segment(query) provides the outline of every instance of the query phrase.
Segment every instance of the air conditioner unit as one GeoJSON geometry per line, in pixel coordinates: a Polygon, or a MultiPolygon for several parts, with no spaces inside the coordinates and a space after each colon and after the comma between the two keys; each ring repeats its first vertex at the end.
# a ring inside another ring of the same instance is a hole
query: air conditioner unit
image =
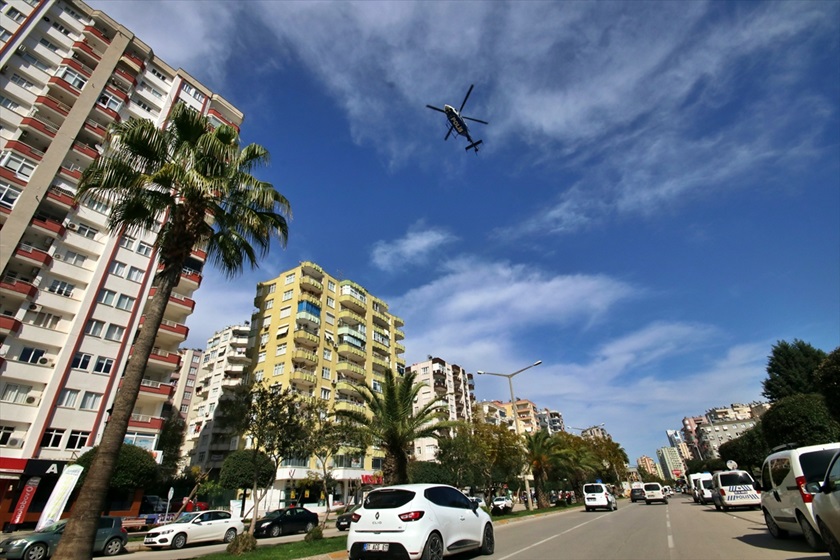
{"type": "Polygon", "coordinates": [[[40,400],[41,396],[41,392],[29,392],[25,398],[26,405],[27,404],[35,404],[40,400]]]}
{"type": "Polygon", "coordinates": [[[22,45],[20,45],[17,49],[17,53],[21,54],[26,52],[27,50],[26,46],[22,45]]]}
{"type": "Polygon", "coordinates": [[[63,255],[59,253],[55,253],[53,256],[54,260],[58,260],[60,261],[64,259],[63,255]]]}
{"type": "Polygon", "coordinates": [[[72,58],[77,59],[79,59],[80,58],[78,53],[74,52],[72,55],[72,58]]]}
{"type": "Polygon", "coordinates": [[[6,446],[12,448],[17,448],[22,447],[22,445],[23,441],[21,439],[17,438],[10,438],[7,443],[6,446]]]}
{"type": "Polygon", "coordinates": [[[41,365],[47,365],[51,363],[51,362],[48,358],[44,357],[40,357],[42,358],[39,358],[38,363],[41,365]]]}
{"type": "Polygon", "coordinates": [[[68,223],[66,227],[71,230],[76,230],[78,226],[76,223],[71,222],[69,223],[68,223]]]}
{"type": "Polygon", "coordinates": [[[28,307],[29,310],[32,311],[36,312],[40,312],[42,308],[42,306],[34,303],[30,303],[28,307]]]}

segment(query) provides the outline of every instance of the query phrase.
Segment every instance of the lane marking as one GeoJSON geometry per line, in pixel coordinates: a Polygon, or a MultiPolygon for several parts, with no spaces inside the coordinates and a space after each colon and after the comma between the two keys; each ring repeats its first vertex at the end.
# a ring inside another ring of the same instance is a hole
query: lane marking
{"type": "Polygon", "coordinates": [[[500,560],[507,560],[524,552],[530,549],[541,545],[554,539],[602,518],[609,514],[605,513],[605,514],[587,521],[563,531],[559,533],[535,543],[523,549],[498,559],[500,560]]]}

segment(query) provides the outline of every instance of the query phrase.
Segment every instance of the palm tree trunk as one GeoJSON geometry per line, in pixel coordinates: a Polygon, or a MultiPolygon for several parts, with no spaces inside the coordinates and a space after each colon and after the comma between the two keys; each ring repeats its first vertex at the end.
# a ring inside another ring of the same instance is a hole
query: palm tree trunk
{"type": "Polygon", "coordinates": [[[175,274],[161,275],[156,280],[156,292],[146,307],[144,323],[134,344],[134,352],[127,364],[121,386],[116,395],[111,413],[106,425],[95,457],[72,509],[70,517],[53,558],[57,560],[90,560],[99,518],[104,508],[110,482],[136,401],[149,357],[154,346],[158,330],[162,322],[166,306],[173,289],[179,278],[177,269],[175,274]]]}

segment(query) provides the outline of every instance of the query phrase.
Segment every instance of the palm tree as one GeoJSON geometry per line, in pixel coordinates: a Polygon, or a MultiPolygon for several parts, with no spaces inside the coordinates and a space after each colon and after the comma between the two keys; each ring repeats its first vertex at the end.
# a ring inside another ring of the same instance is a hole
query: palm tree
{"type": "Polygon", "coordinates": [[[554,467],[561,455],[562,449],[560,440],[551,436],[545,431],[541,430],[525,436],[525,453],[527,462],[533,475],[536,488],[537,508],[546,508],[550,505],[546,497],[545,488],[549,473],[554,467]]]}
{"type": "Polygon", "coordinates": [[[114,234],[130,234],[159,228],[155,244],[160,266],[154,281],[155,293],[144,309],[144,323],[138,334],[95,459],[77,498],[55,557],[61,559],[90,559],[98,516],[103,509],[109,481],[135,404],[145,368],[170,296],[194,247],[206,248],[207,258],[229,278],[236,276],[247,264],[253,269],[258,267],[257,258],[266,254],[274,237],[285,245],[288,235],[287,216],[291,215],[290,203],[269,183],[257,179],[250,173],[269,160],[266,148],[253,143],[240,149],[239,136],[234,127],[223,125],[213,129],[207,118],[180,104],[173,109],[167,128],[159,129],[149,120],[132,120],[111,125],[107,152],[85,170],[79,183],[78,200],[98,199],[110,205],[109,229],[114,234]]]}
{"type": "Polygon", "coordinates": [[[415,399],[425,384],[415,384],[416,373],[410,370],[402,377],[396,377],[390,369],[385,375],[380,392],[367,385],[356,385],[357,391],[367,407],[367,412],[342,409],[336,411],[336,416],[346,418],[357,424],[364,433],[369,436],[373,443],[383,449],[386,455],[383,465],[383,478],[385,484],[403,484],[408,482],[408,469],[409,451],[415,439],[436,436],[440,430],[450,427],[452,423],[440,420],[442,407],[437,401],[431,401],[415,412],[413,408],[415,399]]]}

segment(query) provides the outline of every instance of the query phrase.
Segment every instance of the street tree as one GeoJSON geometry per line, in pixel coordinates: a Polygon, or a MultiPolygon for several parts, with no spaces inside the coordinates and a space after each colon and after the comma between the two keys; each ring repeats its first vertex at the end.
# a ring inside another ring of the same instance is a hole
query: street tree
{"type": "Polygon", "coordinates": [[[180,452],[184,437],[186,427],[186,423],[179,412],[175,408],[171,408],[165,416],[158,443],[157,448],[163,455],[160,465],[161,477],[163,481],[169,481],[177,475],[181,456],[180,452]]]}
{"type": "Polygon", "coordinates": [[[237,129],[226,124],[214,128],[209,119],[182,104],[176,104],[170,114],[167,126],[160,130],[152,120],[132,119],[111,125],[104,154],[82,172],[77,195],[79,201],[97,201],[110,206],[109,229],[113,235],[134,234],[144,231],[157,231],[154,247],[160,265],[152,284],[156,291],[144,308],[144,324],[135,337],[127,336],[126,341],[133,340],[133,352],[125,370],[97,454],[79,494],[54,557],[58,560],[85,560],[91,557],[98,519],[103,509],[107,491],[137,398],[144,372],[170,297],[194,248],[206,249],[208,262],[216,264],[227,277],[237,276],[245,266],[256,268],[260,257],[266,254],[274,238],[285,244],[288,234],[287,216],[291,215],[290,203],[270,183],[259,180],[251,173],[269,160],[268,150],[253,143],[241,149],[237,129]]]}
{"type": "Polygon", "coordinates": [[[526,463],[521,437],[510,430],[506,426],[496,425],[484,422],[479,419],[474,424],[473,430],[475,444],[480,450],[483,457],[479,462],[485,489],[501,488],[505,485],[511,487],[518,482],[525,467],[526,463]]]}
{"type": "Polygon", "coordinates": [[[393,371],[387,370],[380,390],[368,385],[356,385],[359,395],[366,406],[365,412],[343,409],[336,411],[337,417],[348,419],[360,427],[373,444],[381,448],[386,454],[383,466],[384,484],[403,484],[408,482],[408,471],[409,451],[415,439],[427,437],[436,437],[440,431],[448,427],[450,423],[442,420],[443,407],[439,401],[432,401],[414,410],[415,400],[426,385],[422,383],[415,384],[416,373],[410,370],[400,377],[396,376],[393,371]]]}
{"type": "MultiPolygon", "coordinates": [[[[137,490],[154,486],[161,478],[160,468],[149,451],[131,444],[123,444],[120,449],[113,475],[110,481],[103,511],[107,514],[111,508],[111,503],[120,496],[132,499],[137,490]]],[[[99,447],[95,447],[78,457],[76,463],[84,468],[76,486],[82,485],[89,474],[89,469],[99,451],[99,447]]]]}
{"type": "Polygon", "coordinates": [[[580,495],[583,485],[591,475],[603,469],[603,463],[586,440],[577,435],[562,432],[553,435],[559,440],[558,446],[559,450],[556,460],[557,477],[561,479],[567,479],[576,493],[580,495]]]}
{"type": "MultiPolygon", "coordinates": [[[[273,460],[262,451],[250,450],[238,450],[231,453],[224,459],[219,475],[219,483],[222,488],[241,490],[245,491],[254,487],[265,488],[271,486],[276,478],[276,469],[273,460]]],[[[256,496],[252,491],[251,497],[256,500],[256,496]]],[[[252,516],[255,521],[258,516],[252,516]]]]}
{"type": "Polygon", "coordinates": [[[534,479],[537,501],[537,507],[541,509],[550,506],[546,493],[546,484],[552,471],[561,457],[563,451],[561,439],[552,436],[546,431],[540,430],[533,433],[524,435],[526,460],[534,479]]]}
{"type": "Polygon", "coordinates": [[[763,389],[762,393],[769,401],[774,402],[791,395],[819,392],[815,380],[815,373],[826,356],[825,352],[799,339],[795,339],[792,343],[784,341],[779,341],[772,348],[771,354],[768,359],[767,370],[768,376],[762,383],[763,389]]]}
{"type": "Polygon", "coordinates": [[[762,417],[760,425],[767,444],[771,449],[777,446],[794,442],[798,446],[807,446],[840,441],[840,424],[832,418],[823,396],[817,393],[810,394],[797,394],[780,399],[767,410],[762,417]]]}
{"type": "Polygon", "coordinates": [[[817,369],[815,375],[817,391],[821,393],[825,398],[826,404],[835,421],[840,422],[840,346],[831,351],[817,369]]]}
{"type": "Polygon", "coordinates": [[[486,448],[480,444],[474,432],[472,423],[458,422],[447,433],[441,434],[438,440],[438,448],[436,456],[436,460],[445,476],[444,482],[460,488],[468,487],[475,488],[483,485],[484,479],[482,467],[487,461],[486,448]]]}

